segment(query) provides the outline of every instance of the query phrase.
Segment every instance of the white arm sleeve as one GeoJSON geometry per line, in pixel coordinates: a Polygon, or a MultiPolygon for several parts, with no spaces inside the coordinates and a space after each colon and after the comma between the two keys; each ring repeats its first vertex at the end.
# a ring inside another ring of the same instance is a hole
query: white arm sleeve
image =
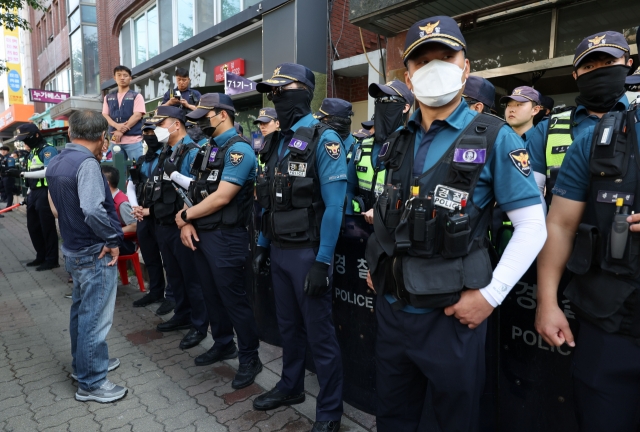
{"type": "Polygon", "coordinates": [[[126,194],[130,203],[132,207],[136,207],[139,206],[139,202],[138,204],[137,199],[135,188],[135,186],[130,178],[127,182],[127,190],[126,194]]]}
{"type": "Polygon", "coordinates": [[[183,188],[183,189],[188,190],[192,179],[179,173],[178,171],[175,171],[171,174],[170,179],[175,182],[183,188]]]}
{"type": "MultiPolygon", "coordinates": [[[[543,210],[546,217],[547,211],[547,207],[544,195],[546,183],[546,175],[541,173],[535,172],[534,170],[534,177],[539,190],[542,202],[543,210]]],[[[551,191],[548,192],[551,193],[551,191]]]]}
{"type": "Polygon", "coordinates": [[[35,171],[28,171],[23,173],[23,177],[26,178],[35,178],[39,179],[41,178],[45,178],[46,174],[46,168],[47,170],[46,166],[44,169],[35,171]]]}
{"type": "Polygon", "coordinates": [[[492,281],[487,287],[480,289],[481,295],[494,307],[499,306],[511,290],[530,266],[544,245],[547,235],[546,231],[545,218],[541,204],[539,204],[506,212],[514,227],[514,232],[493,274],[492,281]]]}

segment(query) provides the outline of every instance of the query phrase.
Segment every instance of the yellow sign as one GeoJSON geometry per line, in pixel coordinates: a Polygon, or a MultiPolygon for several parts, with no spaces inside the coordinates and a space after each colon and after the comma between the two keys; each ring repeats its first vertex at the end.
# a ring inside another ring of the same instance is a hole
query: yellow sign
{"type": "Polygon", "coordinates": [[[24,99],[23,86],[21,73],[20,56],[20,42],[18,29],[10,30],[5,27],[3,29],[6,66],[9,70],[6,74],[7,84],[7,91],[9,98],[9,105],[18,104],[24,104],[24,99]]]}

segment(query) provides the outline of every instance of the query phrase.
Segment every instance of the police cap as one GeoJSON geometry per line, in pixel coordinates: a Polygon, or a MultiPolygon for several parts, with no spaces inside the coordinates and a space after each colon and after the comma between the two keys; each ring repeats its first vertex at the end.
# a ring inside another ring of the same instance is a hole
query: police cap
{"type": "Polygon", "coordinates": [[[266,107],[261,109],[259,113],[259,117],[253,122],[254,125],[260,123],[268,123],[273,120],[278,120],[277,115],[277,113],[275,109],[271,107],[266,107]]]}
{"type": "Polygon", "coordinates": [[[196,109],[185,116],[191,120],[196,120],[201,118],[206,115],[210,111],[216,109],[222,109],[231,111],[235,113],[235,108],[232,99],[228,95],[220,93],[207,93],[201,96],[199,103],[196,109]]]}
{"type": "Polygon", "coordinates": [[[456,21],[450,17],[446,16],[436,16],[421,20],[412,25],[407,33],[405,43],[405,49],[403,55],[403,60],[406,66],[407,61],[415,49],[423,44],[436,42],[444,45],[456,51],[466,49],[466,42],[462,34],[456,21]]]}
{"type": "Polygon", "coordinates": [[[470,75],[467,79],[462,96],[471,98],[483,103],[483,104],[489,108],[493,108],[495,97],[495,88],[493,84],[487,80],[481,77],[470,75]]]}
{"type": "Polygon", "coordinates": [[[386,96],[400,96],[412,107],[414,103],[414,98],[413,94],[406,85],[406,84],[396,79],[388,82],[384,85],[375,83],[371,84],[368,89],[369,95],[374,98],[378,98],[386,96]]]}
{"type": "Polygon", "coordinates": [[[511,99],[520,102],[532,102],[536,105],[540,105],[540,93],[536,90],[531,87],[527,86],[521,86],[514,89],[511,95],[504,96],[499,100],[503,103],[507,102],[507,99],[511,99]]]}
{"type": "Polygon", "coordinates": [[[361,122],[362,128],[363,128],[368,131],[372,128],[374,127],[374,116],[372,116],[371,120],[361,122]]]}
{"type": "Polygon", "coordinates": [[[145,121],[142,128],[143,132],[145,130],[154,130],[156,129],[156,125],[148,122],[149,121],[145,121]]]}
{"type": "Polygon", "coordinates": [[[40,129],[33,123],[27,123],[21,126],[16,130],[17,134],[14,140],[21,141],[27,138],[31,137],[40,132],[40,129]]]}
{"type": "Polygon", "coordinates": [[[159,106],[154,116],[146,121],[148,124],[157,126],[159,124],[167,118],[173,118],[178,119],[184,126],[185,122],[185,116],[183,111],[180,107],[168,106],[159,106]]]}
{"type": "Polygon", "coordinates": [[[613,31],[605,31],[590,36],[586,38],[577,46],[574,58],[573,65],[576,69],[585,57],[585,56],[594,52],[604,52],[616,58],[622,57],[625,53],[629,53],[630,49],[625,38],[621,33],[613,31]]]}
{"type": "Polygon", "coordinates": [[[555,103],[554,99],[551,98],[547,96],[540,94],[540,103],[544,108],[549,110],[553,110],[555,103]]]}
{"type": "Polygon", "coordinates": [[[360,139],[364,139],[370,137],[371,135],[370,131],[364,128],[362,128],[352,134],[355,138],[360,139]]]}
{"type": "Polygon", "coordinates": [[[292,63],[283,63],[276,67],[271,78],[263,81],[257,84],[256,88],[258,92],[265,93],[271,92],[274,87],[280,87],[295,82],[299,82],[307,86],[310,90],[314,90],[315,86],[315,77],[312,71],[303,65],[292,63]]]}
{"type": "Polygon", "coordinates": [[[325,98],[322,103],[320,108],[318,112],[314,114],[315,119],[320,119],[330,115],[344,118],[348,118],[353,116],[352,105],[351,103],[339,98],[325,98]]]}

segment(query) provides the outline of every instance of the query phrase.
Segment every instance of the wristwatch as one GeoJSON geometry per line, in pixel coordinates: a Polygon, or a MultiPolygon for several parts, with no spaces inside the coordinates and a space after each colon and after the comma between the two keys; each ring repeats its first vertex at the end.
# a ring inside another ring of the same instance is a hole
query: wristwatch
{"type": "Polygon", "coordinates": [[[187,218],[187,211],[186,209],[181,212],[181,217],[183,221],[187,223],[189,222],[187,218]]]}

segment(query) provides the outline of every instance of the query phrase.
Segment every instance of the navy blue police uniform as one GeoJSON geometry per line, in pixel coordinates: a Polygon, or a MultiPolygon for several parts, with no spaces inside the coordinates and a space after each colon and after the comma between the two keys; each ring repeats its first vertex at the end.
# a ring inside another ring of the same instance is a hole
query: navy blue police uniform
{"type": "MultiPolygon", "coordinates": [[[[134,307],[145,306],[150,302],[159,301],[165,297],[165,290],[168,299],[174,301],[172,294],[166,285],[163,263],[158,242],[156,236],[156,225],[152,212],[150,215],[137,222],[136,231],[141,253],[149,275],[149,289],[150,299],[146,301],[133,303],[134,307]]],[[[140,157],[130,169],[131,179],[135,186],[137,203],[144,208],[151,208],[154,182],[153,181],[153,173],[156,169],[162,148],[161,147],[154,151],[149,147],[146,154],[140,157]]],[[[155,125],[145,124],[142,129],[155,129],[155,125]]]]}
{"type": "MultiPolygon", "coordinates": [[[[194,219],[189,219],[189,209],[183,211],[180,216],[196,228],[199,240],[196,245],[195,258],[201,280],[206,282],[203,286],[203,293],[215,342],[210,351],[195,359],[196,365],[205,365],[238,355],[233,338],[234,328],[238,338],[239,352],[239,370],[231,386],[237,389],[246,387],[254,382],[255,376],[263,369],[258,355],[259,341],[256,323],[247,293],[245,268],[250,248],[249,222],[252,216],[257,160],[252,146],[232,128],[212,138],[209,144],[201,148],[192,171],[196,177],[189,190],[190,201],[196,206],[204,201],[208,196],[216,193],[222,181],[241,187],[238,193],[222,208],[208,215],[194,219]]],[[[211,121],[205,116],[212,111],[227,110],[233,113],[235,109],[229,95],[217,94],[203,94],[199,107],[187,116],[193,121],[202,120],[201,128],[205,134],[211,129],[211,121]]]]}
{"type": "MultiPolygon", "coordinates": [[[[189,333],[184,337],[180,344],[181,348],[186,349],[196,345],[207,335],[208,322],[200,280],[194,260],[193,252],[181,243],[180,232],[175,223],[175,215],[183,208],[184,202],[175,189],[171,181],[164,171],[164,161],[169,160],[175,164],[182,175],[190,176],[191,166],[198,152],[198,147],[187,135],[172,147],[167,145],[162,149],[152,174],[151,211],[154,217],[156,238],[159,245],[168,281],[172,288],[176,304],[173,318],[157,326],[158,331],[170,331],[182,329],[190,329],[189,333]]],[[[184,126],[185,120],[183,112],[179,107],[159,106],[155,116],[146,122],[157,125],[169,117],[176,119],[184,126]]]]}
{"type": "MultiPolygon", "coordinates": [[[[444,315],[444,307],[457,303],[463,289],[481,289],[491,284],[493,271],[488,252],[489,211],[496,203],[507,211],[541,204],[537,189],[531,177],[523,142],[501,119],[472,111],[461,98],[457,107],[445,120],[434,120],[428,131],[422,129],[420,108],[413,114],[407,126],[389,137],[377,155],[388,171],[385,189],[374,205],[374,233],[367,244],[366,257],[377,294],[376,311],[378,324],[376,348],[377,390],[377,427],[380,432],[418,431],[427,391],[432,395],[432,402],[440,429],[448,431],[478,431],[480,398],[484,389],[486,320],[473,330],[453,316],[444,315]],[[456,214],[450,209],[468,199],[466,228],[453,231],[456,214]],[[461,145],[462,137],[472,136],[476,145],[461,145]]],[[[465,48],[464,39],[455,21],[448,17],[433,17],[414,24],[407,35],[405,60],[419,44],[437,42],[457,50],[465,48]]]]}
{"type": "Polygon", "coordinates": [[[4,191],[6,195],[6,207],[9,207],[13,205],[13,198],[15,186],[15,179],[12,174],[16,171],[16,162],[14,158],[9,155],[7,155],[1,158],[0,165],[0,174],[4,191]]]}
{"type": "MultiPolygon", "coordinates": [[[[640,212],[640,111],[635,103],[629,106],[625,97],[621,97],[611,110],[577,136],[566,153],[552,191],[554,195],[586,204],[578,231],[573,252],[566,267],[575,274],[563,294],[571,301],[581,327],[577,335],[572,372],[579,430],[587,432],[608,430],[636,431],[640,426],[640,311],[637,306],[640,293],[640,263],[637,252],[640,248],[640,233],[628,231],[627,215],[640,212]],[[614,226],[623,228],[615,231],[614,226]]],[[[603,79],[615,81],[623,91],[626,66],[616,65],[596,69],[585,74],[600,73],[603,79]]],[[[615,46],[607,45],[606,52],[620,59],[628,50],[628,45],[622,41],[615,46]]],[[[589,49],[579,45],[579,52],[589,49]]]]}
{"type": "MultiPolygon", "coordinates": [[[[27,265],[38,266],[36,270],[44,270],[59,267],[58,238],[55,218],[50,208],[48,198],[48,184],[46,178],[26,178],[25,182],[30,190],[27,200],[27,228],[36,253],[36,259],[27,265]]],[[[26,171],[31,172],[44,170],[52,159],[58,154],[57,149],[49,144],[41,136],[35,137],[41,133],[35,124],[30,123],[20,127],[17,132],[16,140],[28,143],[30,150],[26,162],[26,171]]]]}
{"type": "Polygon", "coordinates": [[[481,77],[470,75],[466,81],[463,93],[463,97],[468,104],[472,105],[477,102],[475,101],[483,103],[485,107],[489,110],[493,109],[495,102],[495,87],[491,82],[481,77]]]}
{"type": "MultiPolygon", "coordinates": [[[[332,302],[330,289],[333,255],[341,224],[346,185],[346,160],[340,136],[326,125],[317,121],[311,113],[310,103],[315,83],[314,74],[306,67],[286,62],[278,67],[271,78],[259,84],[257,90],[272,96],[277,112],[280,102],[288,95],[303,95],[296,104],[295,116],[290,119],[278,111],[278,118],[283,131],[269,134],[259,155],[265,166],[259,173],[256,184],[258,200],[264,209],[262,228],[258,242],[259,249],[265,250],[270,247],[272,283],[275,294],[278,324],[283,342],[283,365],[282,376],[275,389],[253,401],[256,409],[270,409],[283,404],[301,403],[304,399],[305,351],[309,347],[316,367],[320,388],[317,400],[315,430],[338,430],[343,411],[342,398],[343,379],[341,354],[332,320],[332,302]],[[310,90],[282,90],[278,89],[293,82],[303,83],[310,90]],[[313,280],[322,280],[322,289],[316,289],[313,280]]],[[[256,254],[258,259],[263,256],[259,250],[256,254]]]]}

